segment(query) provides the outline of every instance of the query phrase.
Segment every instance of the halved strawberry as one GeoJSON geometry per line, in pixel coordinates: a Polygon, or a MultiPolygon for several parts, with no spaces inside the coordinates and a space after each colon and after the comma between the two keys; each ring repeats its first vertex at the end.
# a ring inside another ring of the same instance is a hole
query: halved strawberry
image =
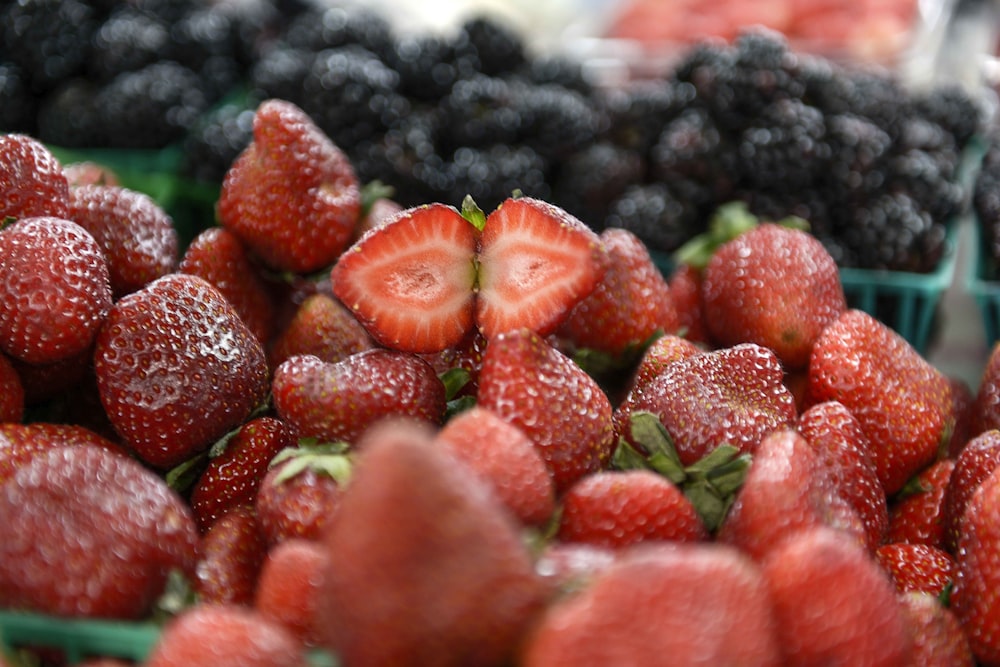
{"type": "Polygon", "coordinates": [[[529,197],[509,198],[488,216],[480,238],[478,289],[476,304],[476,322],[487,338],[521,328],[528,328],[543,336],[550,334],[565,320],[573,306],[592,292],[602,278],[607,267],[605,252],[599,237],[583,223],[557,206],[529,197]]]}
{"type": "Polygon", "coordinates": [[[436,352],[459,343],[473,324],[474,287],[476,278],[475,257],[477,229],[454,208],[443,204],[430,204],[405,210],[379,227],[368,232],[341,257],[330,273],[333,292],[355,315],[379,343],[403,351],[419,353],[436,352]]]}

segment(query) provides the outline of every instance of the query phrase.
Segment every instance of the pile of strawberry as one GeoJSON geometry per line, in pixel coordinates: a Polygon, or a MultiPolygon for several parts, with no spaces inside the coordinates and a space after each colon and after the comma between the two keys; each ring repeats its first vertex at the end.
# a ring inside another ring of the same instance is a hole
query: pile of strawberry
{"type": "Polygon", "coordinates": [[[493,211],[431,203],[408,209],[368,197],[343,152],[294,104],[272,98],[255,110],[253,141],[228,170],[217,206],[218,222],[181,249],[169,217],[146,196],[114,184],[114,175],[94,165],[62,165],[31,136],[0,135],[0,608],[69,617],[167,620],[144,665],[302,665],[311,650],[326,651],[344,665],[596,665],[717,664],[1000,665],[1000,352],[994,354],[975,390],[941,373],[884,323],[846,305],[836,263],[820,243],[794,221],[758,222],[737,207],[721,210],[712,233],[688,246],[675,273],[664,278],[634,234],[612,227],[599,235],[554,205],[515,193],[493,211]]]}

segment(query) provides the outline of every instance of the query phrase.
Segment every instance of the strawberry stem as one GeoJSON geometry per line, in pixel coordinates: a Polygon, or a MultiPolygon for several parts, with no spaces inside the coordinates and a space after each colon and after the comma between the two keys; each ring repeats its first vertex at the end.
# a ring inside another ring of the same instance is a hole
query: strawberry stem
{"type": "Polygon", "coordinates": [[[486,215],[474,200],[471,195],[466,195],[463,200],[461,210],[462,217],[464,218],[480,231],[484,229],[486,222],[486,215]]]}

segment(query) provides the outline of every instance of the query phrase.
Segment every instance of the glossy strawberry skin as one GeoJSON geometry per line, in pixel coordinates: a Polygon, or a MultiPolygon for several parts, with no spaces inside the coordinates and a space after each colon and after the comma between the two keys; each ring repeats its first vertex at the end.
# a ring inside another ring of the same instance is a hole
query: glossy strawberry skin
{"type": "Polygon", "coordinates": [[[240,505],[230,509],[210,525],[202,539],[195,571],[193,587],[201,603],[252,605],[259,574],[267,552],[267,545],[259,529],[252,506],[240,505]]]}
{"type": "Polygon", "coordinates": [[[943,507],[943,543],[946,550],[955,553],[961,534],[961,520],[969,500],[978,487],[1000,464],[1000,430],[989,429],[970,440],[958,455],[944,494],[943,507]]]}
{"type": "Polygon", "coordinates": [[[937,547],[919,543],[890,542],[880,546],[875,552],[876,561],[887,571],[899,593],[915,591],[927,593],[936,596],[941,596],[954,582],[956,571],[956,562],[948,553],[937,547]]]}
{"type": "Polygon", "coordinates": [[[975,436],[987,430],[994,429],[1000,429],[1000,344],[994,344],[980,378],[980,382],[975,393],[973,403],[970,409],[970,436],[975,436]]]}
{"type": "Polygon", "coordinates": [[[314,646],[319,644],[320,639],[315,617],[320,594],[322,573],[329,564],[330,555],[321,542],[308,539],[289,538],[276,545],[269,550],[260,571],[254,602],[255,609],[265,617],[286,627],[306,645],[314,646]]]}
{"type": "Polygon", "coordinates": [[[13,133],[0,135],[0,220],[10,217],[17,218],[48,216],[67,218],[69,214],[69,186],[61,164],[49,150],[35,138],[24,134],[13,133]]]}
{"type": "Polygon", "coordinates": [[[225,445],[224,451],[208,460],[208,464],[197,480],[190,494],[190,503],[200,529],[204,531],[232,507],[242,505],[252,505],[271,461],[281,450],[298,445],[293,431],[287,424],[271,416],[263,416],[252,419],[238,428],[225,445]]]}
{"type": "Polygon", "coordinates": [[[873,460],[879,479],[888,496],[897,493],[909,479],[934,460],[951,426],[953,414],[949,379],[930,364],[901,336],[886,325],[863,311],[850,308],[826,328],[814,345],[809,368],[809,403],[838,400],[857,418],[870,441],[879,445],[872,448],[873,460]]]}
{"type": "Polygon", "coordinates": [[[621,355],[632,346],[637,346],[647,341],[656,333],[677,333],[679,322],[667,282],[654,263],[645,245],[630,231],[619,228],[607,228],[599,235],[608,253],[608,266],[601,280],[593,291],[576,305],[560,328],[560,332],[578,347],[602,351],[614,355],[621,355]]]}
{"type": "Polygon", "coordinates": [[[886,540],[893,542],[909,542],[926,544],[937,547],[943,547],[945,526],[944,515],[944,498],[955,463],[954,459],[943,459],[933,463],[918,474],[914,481],[918,488],[911,493],[905,492],[910,488],[904,489],[903,495],[895,499],[890,506],[889,523],[886,540]]]}
{"type": "Polygon", "coordinates": [[[489,338],[480,371],[477,402],[524,431],[540,451],[555,481],[557,493],[563,491],[578,478],[605,467],[611,456],[614,440],[611,403],[597,383],[578,366],[529,329],[520,329],[489,338]]]}
{"type": "Polygon", "coordinates": [[[900,606],[906,622],[912,642],[910,664],[919,665],[939,665],[953,667],[972,667],[976,664],[967,639],[961,625],[951,609],[943,604],[936,596],[921,592],[910,592],[900,596],[900,606]]]}
{"type": "Polygon", "coordinates": [[[71,188],[70,215],[72,219],[90,232],[104,250],[108,265],[111,285],[115,300],[176,269],[179,257],[179,238],[172,219],[161,206],[147,194],[118,186],[102,185],[87,185],[71,188]]]}
{"type": "Polygon", "coordinates": [[[91,234],[74,222],[56,217],[24,218],[0,231],[0,348],[10,356],[34,364],[53,363],[85,352],[91,345],[112,304],[112,295],[107,264],[100,246],[91,234]]]}
{"type": "Polygon", "coordinates": [[[693,342],[704,344],[712,344],[705,319],[702,291],[702,275],[699,269],[689,264],[682,264],[671,273],[668,279],[668,283],[679,321],[679,333],[684,337],[693,342]]]}
{"type": "Polygon", "coordinates": [[[245,323],[264,346],[268,345],[274,330],[275,308],[272,297],[257,265],[252,262],[247,250],[235,233],[223,227],[215,226],[202,231],[188,245],[178,265],[178,272],[200,276],[217,288],[234,308],[245,323]]]}
{"type": "Polygon", "coordinates": [[[233,163],[224,178],[218,204],[220,223],[233,231],[271,268],[296,273],[310,273],[332,265],[349,241],[360,216],[361,205],[359,184],[348,157],[315,124],[302,110],[289,101],[265,100],[255,111],[252,142],[233,163]]]}
{"type": "Polygon", "coordinates": [[[286,467],[291,465],[291,461],[281,461],[270,467],[261,481],[254,503],[254,508],[261,531],[270,548],[288,539],[298,539],[321,540],[326,527],[339,508],[345,480],[336,478],[322,470],[308,467],[294,475],[286,476],[286,467]]]}
{"type": "Polygon", "coordinates": [[[320,292],[308,296],[302,301],[289,322],[276,332],[268,351],[271,367],[276,368],[284,361],[295,355],[313,355],[326,362],[334,363],[375,346],[369,334],[345,306],[328,294],[320,292]]]}
{"type": "Polygon", "coordinates": [[[192,574],[199,540],[191,513],[182,499],[159,477],[135,461],[92,445],[58,447],[36,455],[0,487],[0,512],[5,518],[0,527],[0,604],[8,608],[23,608],[56,615],[127,619],[143,619],[162,590],[171,567],[192,574]]]}
{"type": "Polygon", "coordinates": [[[558,535],[560,540],[585,542],[604,546],[620,548],[648,540],[664,540],[680,542],[708,540],[708,532],[690,501],[676,485],[653,471],[632,470],[628,471],[601,471],[584,477],[571,486],[561,498],[562,509],[558,535]]]}
{"type": "Polygon", "coordinates": [[[23,418],[25,406],[25,391],[19,375],[13,364],[7,356],[0,352],[0,422],[20,422],[23,418]]]}
{"type": "Polygon", "coordinates": [[[263,347],[221,293],[206,281],[197,277],[174,272],[117,301],[100,332],[95,349],[95,372],[101,399],[111,423],[137,455],[152,466],[165,470],[204,450],[230,430],[242,423],[266,396],[269,376],[263,347]]]}
{"type": "Polygon", "coordinates": [[[446,404],[444,386],[428,362],[413,354],[381,348],[376,348],[358,353],[336,363],[327,363],[312,355],[295,356],[282,363],[275,371],[272,383],[274,404],[279,416],[293,427],[299,436],[314,437],[327,442],[353,442],[375,421],[388,416],[409,416],[437,424],[443,420],[446,404]]]}
{"type": "MultiPolygon", "coordinates": [[[[658,417],[671,435],[682,464],[691,465],[726,441],[744,453],[752,453],[762,438],[777,427],[791,424],[797,416],[794,398],[783,383],[783,369],[773,352],[756,344],[749,343],[691,356],[668,365],[639,392],[634,392],[618,410],[649,411],[658,417]]],[[[621,433],[629,439],[631,433],[626,429],[621,433]]]]}
{"type": "Polygon", "coordinates": [[[128,451],[116,443],[85,427],[75,424],[63,424],[44,422],[32,422],[30,423],[0,423],[0,484],[14,475],[17,470],[37,454],[53,449],[66,446],[89,445],[127,456],[128,451]]]}

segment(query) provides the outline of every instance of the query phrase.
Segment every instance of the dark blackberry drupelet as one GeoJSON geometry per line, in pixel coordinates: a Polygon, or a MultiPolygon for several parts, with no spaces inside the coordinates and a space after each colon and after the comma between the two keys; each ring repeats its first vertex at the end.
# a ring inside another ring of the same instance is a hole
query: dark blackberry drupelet
{"type": "Polygon", "coordinates": [[[946,228],[944,224],[936,221],[910,196],[901,192],[881,194],[855,210],[849,225],[840,232],[843,242],[855,255],[857,268],[924,273],[932,271],[937,267],[946,250],[946,228]]]}
{"type": "Polygon", "coordinates": [[[709,111],[704,107],[693,105],[665,124],[650,153],[649,171],[652,179],[669,183],[681,180],[699,185],[697,190],[691,192],[697,206],[724,201],[731,196],[736,186],[733,164],[735,157],[729,136],[719,129],[709,111]]]}
{"type": "Polygon", "coordinates": [[[402,35],[396,39],[385,63],[399,75],[399,91],[413,99],[424,101],[435,101],[446,95],[459,77],[458,54],[451,39],[432,33],[402,35]]]}
{"type": "Polygon", "coordinates": [[[652,250],[669,254],[676,250],[687,240],[704,230],[705,212],[693,204],[683,192],[675,191],[676,184],[660,183],[633,184],[611,205],[609,214],[605,220],[605,227],[624,228],[634,233],[652,250]]]}
{"type": "Polygon", "coordinates": [[[963,210],[965,199],[965,189],[957,180],[957,167],[951,156],[917,149],[911,149],[889,158],[887,181],[887,189],[905,193],[912,199],[936,221],[949,222],[963,210]]]}
{"type": "Polygon", "coordinates": [[[100,21],[93,7],[80,0],[18,0],[6,3],[0,13],[0,29],[4,58],[18,64],[27,75],[33,92],[37,95],[43,94],[67,79],[83,72],[86,64],[93,35],[100,21]]]}
{"type": "Polygon", "coordinates": [[[523,122],[520,142],[529,145],[547,160],[562,160],[595,140],[607,127],[607,116],[594,104],[592,99],[577,92],[554,84],[536,85],[525,84],[522,88],[522,92],[514,98],[515,109],[521,116],[523,122]]]}
{"type": "Polygon", "coordinates": [[[226,59],[231,61],[238,73],[242,68],[238,59],[238,42],[237,27],[229,12],[219,7],[208,5],[189,12],[170,26],[170,32],[172,48],[172,59],[196,71],[200,71],[207,61],[214,59],[226,59]]]}
{"type": "Polygon", "coordinates": [[[957,84],[945,84],[928,91],[916,94],[914,98],[914,109],[921,116],[942,126],[954,139],[958,150],[964,149],[972,138],[982,131],[985,118],[985,111],[981,104],[964,88],[957,84]]]}
{"type": "Polygon", "coordinates": [[[600,100],[609,118],[609,137],[621,146],[647,155],[658,140],[665,126],[691,105],[695,98],[695,88],[691,84],[671,81],[642,80],[629,85],[610,90],[600,100]]]}
{"type": "Polygon", "coordinates": [[[497,18],[489,16],[474,16],[465,20],[459,28],[460,55],[472,58],[477,71],[492,76],[515,72],[527,62],[528,58],[523,38],[516,30],[502,23],[497,18]]]}
{"type": "Polygon", "coordinates": [[[979,171],[976,177],[971,198],[971,203],[975,216],[975,224],[979,225],[980,239],[984,254],[986,276],[992,279],[1000,278],[1000,135],[992,134],[984,139],[985,147],[979,171]]]}
{"type": "Polygon", "coordinates": [[[0,62],[0,100],[4,100],[0,106],[0,132],[15,132],[33,135],[37,133],[37,125],[36,121],[38,102],[35,96],[31,93],[27,77],[22,68],[11,62],[0,62]]]}
{"type": "Polygon", "coordinates": [[[826,117],[826,141],[829,147],[828,167],[820,175],[818,180],[827,190],[833,202],[861,202],[878,191],[885,185],[885,162],[893,144],[888,134],[869,119],[850,113],[829,113],[826,117]]]}
{"type": "Polygon", "coordinates": [[[482,148],[465,147],[456,151],[445,168],[451,176],[452,186],[443,201],[459,208],[465,196],[470,194],[482,210],[489,213],[517,190],[525,195],[549,201],[551,192],[547,182],[547,165],[543,158],[528,146],[512,146],[498,144],[482,148]]]}
{"type": "Polygon", "coordinates": [[[520,88],[512,84],[508,79],[480,74],[456,81],[448,94],[441,99],[439,105],[443,114],[442,133],[443,151],[448,152],[463,146],[475,147],[501,143],[516,143],[521,133],[524,120],[515,103],[515,96],[519,94],[520,88]]]}
{"type": "Polygon", "coordinates": [[[220,184],[226,173],[240,153],[250,144],[253,136],[253,122],[254,110],[239,104],[224,104],[211,110],[200,118],[183,141],[183,151],[184,157],[181,168],[182,175],[193,180],[208,184],[220,184]]]}
{"type": "Polygon", "coordinates": [[[645,179],[645,164],[639,153],[610,141],[598,141],[577,152],[564,161],[553,167],[552,197],[554,202],[598,231],[602,229],[612,203],[621,196],[628,187],[645,179]]]}
{"type": "Polygon", "coordinates": [[[541,54],[528,58],[514,73],[530,83],[542,85],[547,84],[556,84],[588,96],[595,94],[594,87],[586,76],[582,63],[569,57],[557,54],[541,54]]]}
{"type": "Polygon", "coordinates": [[[316,55],[308,50],[293,47],[281,42],[264,52],[251,68],[249,74],[249,87],[251,97],[260,100],[271,98],[282,99],[293,103],[300,107],[304,107],[304,84],[316,55]]]}
{"type": "Polygon", "coordinates": [[[384,61],[391,53],[395,39],[389,21],[378,11],[358,5],[344,7],[314,4],[292,18],[283,33],[282,39],[288,46],[312,52],[352,45],[362,47],[384,61]]]}
{"type": "Polygon", "coordinates": [[[441,126],[441,113],[434,107],[417,107],[400,119],[382,135],[360,142],[350,154],[359,178],[363,182],[378,180],[391,185],[395,191],[393,198],[400,203],[409,206],[432,202],[436,193],[449,192],[451,187],[450,175],[443,174],[445,162],[439,153],[441,126]],[[441,172],[440,178],[436,177],[435,170],[441,172]]]}
{"type": "Polygon", "coordinates": [[[136,70],[170,56],[170,28],[164,21],[127,5],[123,5],[109,16],[95,32],[88,64],[88,74],[98,81],[109,81],[120,73],[136,70]]]}
{"type": "Polygon", "coordinates": [[[106,146],[108,141],[106,124],[99,118],[96,103],[99,88],[96,84],[86,79],[78,77],[68,80],[43,98],[39,106],[37,121],[37,136],[42,142],[69,148],[84,148],[106,146]]]}

